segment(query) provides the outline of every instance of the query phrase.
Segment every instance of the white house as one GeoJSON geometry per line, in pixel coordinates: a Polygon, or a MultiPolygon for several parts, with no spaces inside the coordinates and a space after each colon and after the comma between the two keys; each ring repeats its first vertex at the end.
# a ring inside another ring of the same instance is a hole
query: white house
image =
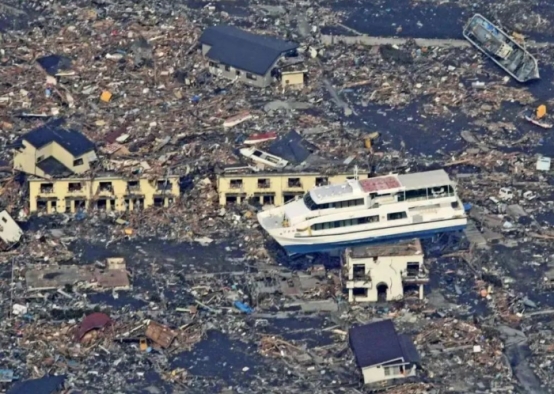
{"type": "Polygon", "coordinates": [[[419,239],[414,239],[391,244],[385,244],[347,248],[343,256],[343,277],[349,296],[349,302],[381,302],[395,300],[414,295],[422,299],[424,283],[428,283],[429,278],[424,266],[424,255],[419,239]]]}
{"type": "Polygon", "coordinates": [[[391,319],[376,322],[354,327],[349,330],[349,343],[357,364],[361,370],[365,384],[373,384],[387,380],[402,379],[416,376],[420,358],[419,354],[412,341],[408,336],[398,334],[391,319]]]}

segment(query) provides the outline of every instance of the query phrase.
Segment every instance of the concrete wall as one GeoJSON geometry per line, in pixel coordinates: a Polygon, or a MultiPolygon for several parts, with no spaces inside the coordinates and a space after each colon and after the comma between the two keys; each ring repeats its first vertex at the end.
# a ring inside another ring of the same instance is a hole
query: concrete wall
{"type": "Polygon", "coordinates": [[[417,254],[408,256],[379,256],[375,261],[372,257],[356,259],[347,255],[345,258],[345,269],[347,277],[346,285],[349,295],[349,302],[374,302],[378,301],[378,285],[384,282],[388,287],[386,301],[400,299],[404,296],[403,275],[406,271],[408,262],[418,262],[422,268],[424,260],[424,254],[417,254]],[[363,280],[354,280],[354,265],[363,264],[365,267],[365,275],[367,279],[363,280]],[[353,288],[363,288],[367,289],[367,297],[359,296],[354,296],[353,288]]]}
{"type": "MultiPolygon", "coordinates": [[[[390,45],[401,45],[405,44],[407,40],[406,38],[391,37],[376,37],[364,35],[347,36],[345,35],[322,35],[321,38],[322,43],[327,46],[341,43],[348,45],[365,45],[369,46],[390,45]]],[[[461,48],[470,47],[471,44],[466,40],[458,39],[424,39],[416,38],[415,41],[418,46],[423,47],[456,47],[461,48]]]]}
{"type": "MultiPolygon", "coordinates": [[[[219,176],[217,180],[219,199],[220,205],[226,205],[226,195],[240,195],[238,203],[242,202],[245,198],[258,197],[260,202],[263,203],[263,196],[273,195],[273,205],[284,205],[286,193],[302,195],[316,186],[316,178],[327,178],[329,183],[333,184],[345,182],[348,177],[353,177],[353,173],[346,173],[330,176],[313,173],[266,174],[260,173],[255,174],[227,174],[219,176]],[[296,187],[289,186],[289,178],[300,178],[300,186],[296,187]],[[258,180],[268,179],[268,187],[259,187],[258,180]],[[232,187],[232,181],[243,181],[240,187],[232,187]]],[[[367,173],[359,172],[359,179],[367,178],[367,173]]]]}
{"type": "Polygon", "coordinates": [[[40,169],[35,165],[39,162],[50,157],[54,157],[72,171],[77,174],[86,173],[90,168],[90,162],[97,159],[96,152],[92,150],[80,156],[75,157],[61,146],[55,142],[53,142],[37,150],[34,146],[23,140],[22,142],[23,148],[14,154],[14,169],[30,174],[42,177],[49,177],[40,169]],[[75,166],[74,162],[79,159],[83,159],[83,164],[75,166]]]}
{"type": "Polygon", "coordinates": [[[269,73],[264,76],[252,74],[248,74],[253,78],[247,78],[247,72],[243,70],[238,69],[228,66],[229,69],[227,71],[225,64],[217,64],[214,66],[210,66],[209,69],[211,74],[231,80],[236,80],[242,83],[253,86],[263,88],[271,85],[273,79],[269,73]]]}
{"type": "Polygon", "coordinates": [[[385,367],[379,365],[377,366],[362,368],[362,373],[365,384],[376,383],[382,381],[403,378],[414,376],[416,375],[416,368],[417,367],[413,366],[409,368],[405,365],[405,373],[396,375],[392,374],[387,376],[385,373],[385,367]]]}
{"type": "Polygon", "coordinates": [[[144,208],[154,205],[154,198],[160,198],[163,202],[163,206],[167,206],[179,196],[179,176],[168,177],[169,189],[164,191],[157,188],[157,181],[161,181],[167,178],[148,178],[137,179],[139,186],[136,190],[129,190],[128,181],[136,180],[113,177],[98,177],[93,179],[79,178],[68,178],[51,180],[29,179],[30,213],[38,210],[39,201],[46,204],[45,212],[49,213],[58,212],[74,212],[78,209],[79,203],[75,204],[75,200],[83,202],[83,208],[95,208],[98,200],[106,200],[106,210],[122,211],[135,208],[135,202],[142,197],[144,208]],[[100,182],[111,182],[112,190],[99,191],[100,182]],[[77,191],[69,191],[70,184],[81,184],[81,189],[77,191]],[[52,190],[41,190],[41,186],[46,186],[52,184],[52,190]],[[125,200],[129,200],[127,205],[125,200]]]}
{"type": "Polygon", "coordinates": [[[295,87],[300,88],[304,86],[304,71],[300,71],[296,72],[286,72],[282,73],[282,79],[281,81],[282,87],[295,87]]]}
{"type": "MultiPolygon", "coordinates": [[[[210,60],[210,65],[209,70],[211,74],[231,80],[236,80],[242,83],[261,88],[272,85],[273,79],[271,76],[271,71],[275,65],[275,64],[271,67],[269,72],[265,75],[258,75],[249,73],[243,70],[239,69],[220,63],[215,60],[210,60]],[[248,73],[252,78],[247,78],[248,73]]],[[[205,57],[211,47],[204,44],[202,46],[202,53],[205,57]]]]}

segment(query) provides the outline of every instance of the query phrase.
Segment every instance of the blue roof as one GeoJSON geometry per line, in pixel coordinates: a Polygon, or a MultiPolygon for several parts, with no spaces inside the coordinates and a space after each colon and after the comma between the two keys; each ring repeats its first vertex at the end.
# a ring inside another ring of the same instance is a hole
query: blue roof
{"type": "Polygon", "coordinates": [[[49,175],[54,177],[69,176],[74,173],[62,163],[52,156],[51,156],[37,163],[37,167],[41,169],[45,173],[49,175]]]}
{"type": "Polygon", "coordinates": [[[267,151],[273,155],[280,157],[294,164],[301,164],[310,156],[315,148],[314,146],[303,139],[303,137],[294,130],[292,130],[285,135],[280,137],[270,145],[267,151]]]}
{"type": "Polygon", "coordinates": [[[52,142],[56,142],[75,157],[80,156],[94,149],[95,147],[94,143],[81,133],[75,130],[67,129],[63,127],[65,120],[63,119],[56,119],[41,126],[29,132],[21,137],[21,139],[26,141],[38,149],[42,148],[52,142]]]}
{"type": "Polygon", "coordinates": [[[269,36],[254,34],[229,25],[222,25],[207,28],[200,38],[200,43],[211,46],[206,56],[211,59],[233,67],[259,75],[265,75],[280,56],[285,53],[296,49],[298,44],[269,36]]]}
{"type": "Polygon", "coordinates": [[[71,65],[71,59],[64,56],[54,55],[50,55],[44,57],[38,58],[37,61],[45,71],[49,74],[53,76],[59,72],[65,70],[70,69],[71,65]]]}
{"type": "Polygon", "coordinates": [[[8,392],[8,394],[51,394],[60,389],[63,384],[65,380],[65,375],[60,375],[58,376],[45,376],[38,379],[34,379],[16,383],[12,386],[8,392]]]}
{"type": "Polygon", "coordinates": [[[419,363],[419,355],[410,338],[397,334],[392,320],[384,320],[377,322],[354,327],[349,330],[349,342],[356,359],[357,363],[360,368],[378,365],[402,358],[404,362],[419,363]]]}

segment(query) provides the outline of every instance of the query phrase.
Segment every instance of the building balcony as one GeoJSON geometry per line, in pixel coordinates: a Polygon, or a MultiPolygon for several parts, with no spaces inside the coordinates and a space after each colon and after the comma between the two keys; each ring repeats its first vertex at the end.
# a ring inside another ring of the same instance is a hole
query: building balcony
{"type": "Polygon", "coordinates": [[[99,196],[112,196],[114,195],[114,191],[113,188],[98,188],[95,194],[96,194],[99,196]]]}
{"type": "Polygon", "coordinates": [[[402,277],[402,281],[403,283],[424,284],[429,282],[429,276],[428,272],[424,271],[413,272],[407,271],[408,272],[403,272],[402,277]]]}
{"type": "Polygon", "coordinates": [[[360,280],[347,280],[346,283],[346,287],[347,289],[360,288],[366,288],[371,289],[372,287],[372,281],[360,280]]]}

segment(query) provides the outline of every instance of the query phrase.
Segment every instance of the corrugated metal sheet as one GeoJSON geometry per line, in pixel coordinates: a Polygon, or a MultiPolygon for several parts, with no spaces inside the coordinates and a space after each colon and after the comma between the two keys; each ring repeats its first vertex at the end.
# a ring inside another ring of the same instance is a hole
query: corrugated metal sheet
{"type": "Polygon", "coordinates": [[[150,339],[164,348],[168,348],[176,337],[176,333],[168,327],[156,322],[151,321],[148,326],[146,332],[146,336],[150,339]]]}
{"type": "Polygon", "coordinates": [[[79,341],[82,339],[85,334],[94,329],[99,329],[111,324],[111,320],[109,316],[103,313],[97,312],[89,315],[85,317],[80,325],[78,330],[76,334],[76,340],[79,341]]]}

